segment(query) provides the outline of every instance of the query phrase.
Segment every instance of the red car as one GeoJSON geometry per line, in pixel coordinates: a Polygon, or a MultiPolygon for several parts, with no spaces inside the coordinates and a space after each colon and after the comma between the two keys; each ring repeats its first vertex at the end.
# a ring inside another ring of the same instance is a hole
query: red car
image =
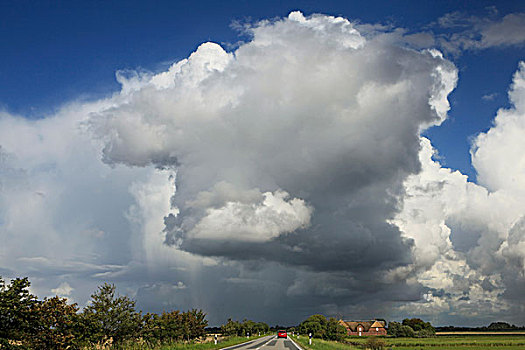
{"type": "Polygon", "coordinates": [[[279,330],[277,335],[279,339],[280,338],[287,338],[287,332],[283,330],[279,330]]]}

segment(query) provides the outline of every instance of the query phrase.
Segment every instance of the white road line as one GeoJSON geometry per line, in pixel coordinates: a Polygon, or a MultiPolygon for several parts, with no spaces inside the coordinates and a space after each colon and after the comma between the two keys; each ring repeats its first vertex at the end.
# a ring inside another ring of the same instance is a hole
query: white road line
{"type": "Polygon", "coordinates": [[[292,340],[293,339],[289,337],[288,339],[291,341],[298,350],[304,350],[292,340]]]}
{"type": "Polygon", "coordinates": [[[271,341],[275,339],[276,337],[276,336],[272,338],[271,338],[265,343],[261,346],[255,349],[256,350],[258,350],[263,347],[271,341]]]}

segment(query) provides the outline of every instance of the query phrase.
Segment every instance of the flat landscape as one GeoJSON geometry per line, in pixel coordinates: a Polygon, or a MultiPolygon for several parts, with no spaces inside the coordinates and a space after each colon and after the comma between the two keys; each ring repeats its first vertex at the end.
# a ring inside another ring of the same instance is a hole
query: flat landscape
{"type": "MultiPolygon", "coordinates": [[[[430,349],[459,350],[464,349],[468,350],[481,349],[510,349],[514,350],[521,349],[525,349],[525,334],[485,334],[481,335],[477,334],[463,334],[459,335],[442,335],[431,338],[376,338],[380,341],[383,341],[385,345],[384,349],[398,349],[402,350],[417,349],[430,349]]],[[[308,340],[304,338],[296,340],[304,349],[328,350],[351,349],[362,349],[369,340],[369,338],[357,338],[351,337],[344,341],[345,344],[314,339],[312,346],[308,345],[308,340]]]]}
{"type": "Polygon", "coordinates": [[[496,335],[500,336],[513,335],[525,335],[525,331],[518,331],[498,332],[483,332],[469,331],[465,331],[463,332],[436,332],[437,337],[438,336],[455,335],[482,335],[480,336],[489,335],[496,335]]]}

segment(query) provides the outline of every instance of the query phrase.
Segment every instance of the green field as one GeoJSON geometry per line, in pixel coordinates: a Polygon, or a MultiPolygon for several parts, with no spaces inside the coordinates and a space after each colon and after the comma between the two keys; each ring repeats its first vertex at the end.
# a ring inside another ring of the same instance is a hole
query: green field
{"type": "MultiPolygon", "coordinates": [[[[446,336],[439,336],[432,338],[381,338],[386,344],[385,349],[407,350],[411,349],[446,350],[473,350],[482,349],[521,350],[525,349],[525,335],[464,335],[458,336],[448,335],[446,336]]],[[[310,350],[330,350],[353,349],[363,349],[363,345],[367,342],[367,338],[351,337],[346,339],[345,344],[314,339],[312,346],[308,346],[308,340],[304,338],[298,340],[294,338],[304,349],[310,350]]]]}
{"type": "Polygon", "coordinates": [[[341,350],[356,349],[360,349],[360,347],[348,345],[340,343],[318,339],[313,339],[312,345],[308,345],[308,341],[307,337],[299,337],[299,339],[293,337],[292,339],[299,345],[304,349],[309,350],[341,350]]]}

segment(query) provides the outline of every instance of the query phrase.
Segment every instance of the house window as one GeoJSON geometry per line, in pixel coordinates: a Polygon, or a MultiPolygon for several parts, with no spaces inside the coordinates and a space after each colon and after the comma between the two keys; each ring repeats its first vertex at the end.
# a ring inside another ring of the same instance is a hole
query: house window
{"type": "Polygon", "coordinates": [[[378,327],[376,327],[376,333],[378,331],[378,327]]]}

